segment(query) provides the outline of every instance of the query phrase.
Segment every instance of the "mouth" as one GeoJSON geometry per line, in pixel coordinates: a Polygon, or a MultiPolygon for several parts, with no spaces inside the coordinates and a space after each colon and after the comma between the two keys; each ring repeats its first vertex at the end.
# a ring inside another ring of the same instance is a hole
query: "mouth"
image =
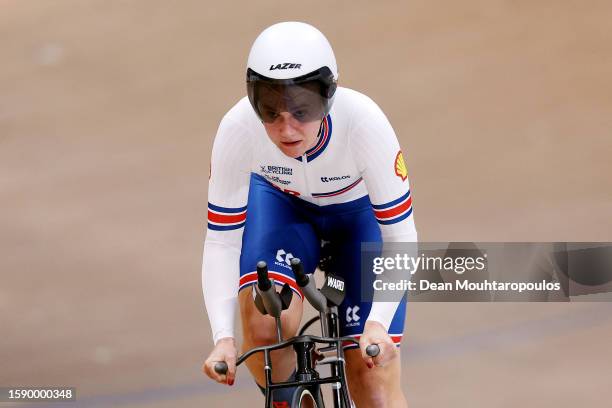
{"type": "Polygon", "coordinates": [[[297,145],[302,142],[300,141],[302,140],[296,140],[298,141],[287,142],[281,141],[280,143],[284,146],[288,147],[292,147],[297,145]]]}

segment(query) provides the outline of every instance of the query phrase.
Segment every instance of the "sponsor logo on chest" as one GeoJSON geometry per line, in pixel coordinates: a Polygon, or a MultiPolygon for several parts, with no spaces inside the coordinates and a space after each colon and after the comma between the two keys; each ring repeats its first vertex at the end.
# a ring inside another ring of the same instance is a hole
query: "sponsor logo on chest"
{"type": "Polygon", "coordinates": [[[339,181],[341,180],[350,179],[350,175],[342,175],[344,176],[340,176],[322,177],[320,178],[322,182],[326,183],[331,182],[339,181]]]}

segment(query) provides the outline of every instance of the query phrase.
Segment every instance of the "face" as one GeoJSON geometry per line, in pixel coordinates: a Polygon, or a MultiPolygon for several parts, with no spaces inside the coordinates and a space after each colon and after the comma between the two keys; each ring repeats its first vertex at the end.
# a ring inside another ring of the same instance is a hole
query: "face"
{"type": "Polygon", "coordinates": [[[259,110],[262,116],[264,126],[269,137],[276,146],[286,155],[292,157],[299,157],[316,144],[317,137],[323,113],[323,105],[318,84],[309,84],[298,86],[285,87],[275,86],[265,86],[260,91],[260,97],[258,101],[259,110]]]}
{"type": "Polygon", "coordinates": [[[290,112],[280,112],[272,123],[268,123],[264,122],[263,124],[270,139],[284,154],[290,157],[299,157],[316,144],[317,137],[321,122],[320,120],[305,122],[299,122],[290,112]]]}

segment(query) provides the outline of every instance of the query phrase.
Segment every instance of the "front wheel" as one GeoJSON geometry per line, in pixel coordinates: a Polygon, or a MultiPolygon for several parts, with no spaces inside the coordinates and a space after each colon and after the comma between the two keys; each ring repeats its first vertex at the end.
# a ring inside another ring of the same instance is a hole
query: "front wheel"
{"type": "Polygon", "coordinates": [[[320,391],[316,392],[304,386],[299,386],[296,390],[294,394],[293,401],[291,406],[299,408],[324,408],[324,405],[320,391]]]}

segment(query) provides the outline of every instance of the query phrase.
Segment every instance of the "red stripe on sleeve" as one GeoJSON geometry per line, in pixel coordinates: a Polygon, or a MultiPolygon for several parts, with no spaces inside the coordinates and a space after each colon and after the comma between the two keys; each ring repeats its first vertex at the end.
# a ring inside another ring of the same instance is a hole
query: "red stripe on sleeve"
{"type": "Polygon", "coordinates": [[[392,217],[400,214],[407,210],[411,206],[412,202],[412,197],[410,196],[407,201],[400,205],[394,208],[386,210],[374,210],[376,218],[384,219],[392,217]]]}
{"type": "Polygon", "coordinates": [[[240,214],[236,214],[228,215],[215,213],[208,210],[208,220],[213,222],[220,223],[234,223],[241,222],[246,220],[246,212],[240,214]]]}

